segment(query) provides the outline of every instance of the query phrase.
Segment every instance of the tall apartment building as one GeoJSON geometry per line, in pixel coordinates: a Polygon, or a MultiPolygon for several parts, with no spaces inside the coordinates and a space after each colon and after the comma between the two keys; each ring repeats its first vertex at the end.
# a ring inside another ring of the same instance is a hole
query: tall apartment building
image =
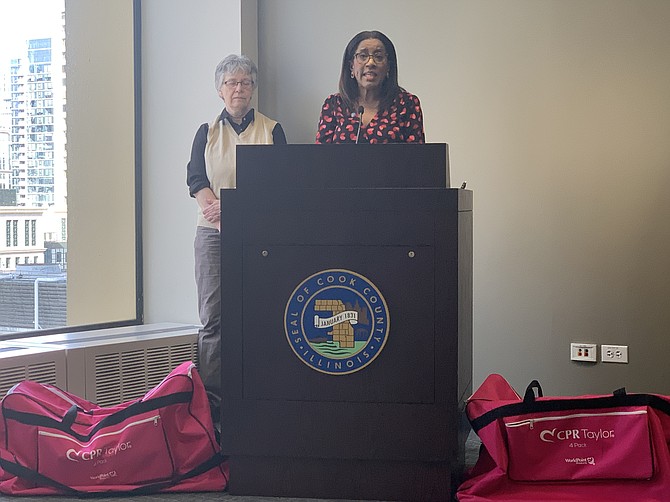
{"type": "Polygon", "coordinates": [[[10,159],[12,172],[11,187],[17,191],[17,206],[65,209],[66,196],[65,116],[64,65],[64,43],[61,37],[27,39],[24,54],[11,60],[9,69],[10,159]]]}
{"type": "Polygon", "coordinates": [[[3,127],[0,122],[0,190],[6,190],[10,189],[11,176],[12,172],[10,167],[9,144],[10,134],[8,129],[3,127]]]}
{"type": "MultiPolygon", "coordinates": [[[[9,150],[10,134],[9,95],[7,85],[7,79],[5,74],[0,69],[0,190],[5,190],[10,188],[11,176],[10,157],[9,150]]],[[[0,201],[0,206],[4,204],[0,201]]]]}
{"type": "Polygon", "coordinates": [[[13,33],[10,29],[11,42],[0,47],[0,175],[0,333],[61,326],[66,325],[67,239],[65,69],[64,1],[46,1],[38,11],[25,10],[25,3],[0,4],[0,16],[12,16],[11,21],[18,29],[13,33]]]}
{"type": "Polygon", "coordinates": [[[9,128],[11,123],[11,119],[9,110],[10,106],[10,97],[8,80],[9,80],[8,76],[6,73],[6,69],[3,65],[0,69],[0,129],[9,133],[9,128]]]}
{"type": "MultiPolygon", "coordinates": [[[[12,172],[10,165],[10,123],[11,123],[9,110],[10,104],[10,99],[7,82],[8,80],[7,76],[0,68],[0,190],[5,190],[10,189],[11,177],[12,172]]],[[[4,199],[0,199],[0,206],[2,206],[4,199]]]]}

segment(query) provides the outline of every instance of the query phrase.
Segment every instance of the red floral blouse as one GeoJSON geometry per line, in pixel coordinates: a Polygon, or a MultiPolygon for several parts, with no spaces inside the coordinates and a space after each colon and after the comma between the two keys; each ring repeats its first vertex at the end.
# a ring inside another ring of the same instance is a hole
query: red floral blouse
{"type": "Polygon", "coordinates": [[[316,138],[316,143],[355,143],[358,134],[358,143],[425,143],[422,112],[418,97],[405,91],[401,91],[388,109],[378,112],[367,126],[362,127],[359,134],[359,118],[355,110],[351,110],[347,107],[339,94],[330,95],[325,101],[322,108],[316,138]]]}

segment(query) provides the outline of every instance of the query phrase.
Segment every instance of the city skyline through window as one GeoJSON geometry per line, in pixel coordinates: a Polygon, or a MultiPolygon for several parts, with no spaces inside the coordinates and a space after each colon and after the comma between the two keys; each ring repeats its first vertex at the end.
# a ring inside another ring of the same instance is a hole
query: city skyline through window
{"type": "Polygon", "coordinates": [[[64,0],[32,0],[4,1],[0,2],[0,220],[7,229],[7,239],[0,239],[0,334],[63,327],[67,322],[66,292],[67,276],[67,194],[64,0]]]}

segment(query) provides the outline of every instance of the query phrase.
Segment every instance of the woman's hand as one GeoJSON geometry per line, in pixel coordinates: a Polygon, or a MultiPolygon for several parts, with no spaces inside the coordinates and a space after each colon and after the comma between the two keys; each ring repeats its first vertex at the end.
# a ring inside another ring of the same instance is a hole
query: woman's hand
{"type": "Polygon", "coordinates": [[[204,217],[207,221],[211,223],[215,223],[219,222],[220,218],[220,200],[216,199],[207,198],[205,202],[206,204],[203,208],[202,212],[204,217]]]}
{"type": "Polygon", "coordinates": [[[216,197],[213,191],[209,188],[204,188],[195,194],[195,198],[202,210],[203,217],[209,222],[216,225],[216,226],[220,231],[220,202],[216,197]]]}

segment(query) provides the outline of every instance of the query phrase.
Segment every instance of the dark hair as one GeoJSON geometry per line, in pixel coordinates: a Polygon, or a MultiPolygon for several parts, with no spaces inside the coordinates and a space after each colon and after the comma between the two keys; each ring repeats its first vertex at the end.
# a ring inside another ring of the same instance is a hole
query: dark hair
{"type": "Polygon", "coordinates": [[[339,91],[341,96],[346,104],[351,110],[355,110],[356,106],[356,102],[359,94],[358,83],[355,78],[351,78],[351,66],[353,62],[355,52],[358,46],[363,40],[374,39],[381,41],[384,45],[388,60],[389,69],[387,78],[382,82],[380,94],[380,109],[387,109],[402,89],[398,83],[397,57],[394,45],[388,37],[379,31],[363,31],[354,36],[346,47],[343,55],[339,86],[339,91]]]}

